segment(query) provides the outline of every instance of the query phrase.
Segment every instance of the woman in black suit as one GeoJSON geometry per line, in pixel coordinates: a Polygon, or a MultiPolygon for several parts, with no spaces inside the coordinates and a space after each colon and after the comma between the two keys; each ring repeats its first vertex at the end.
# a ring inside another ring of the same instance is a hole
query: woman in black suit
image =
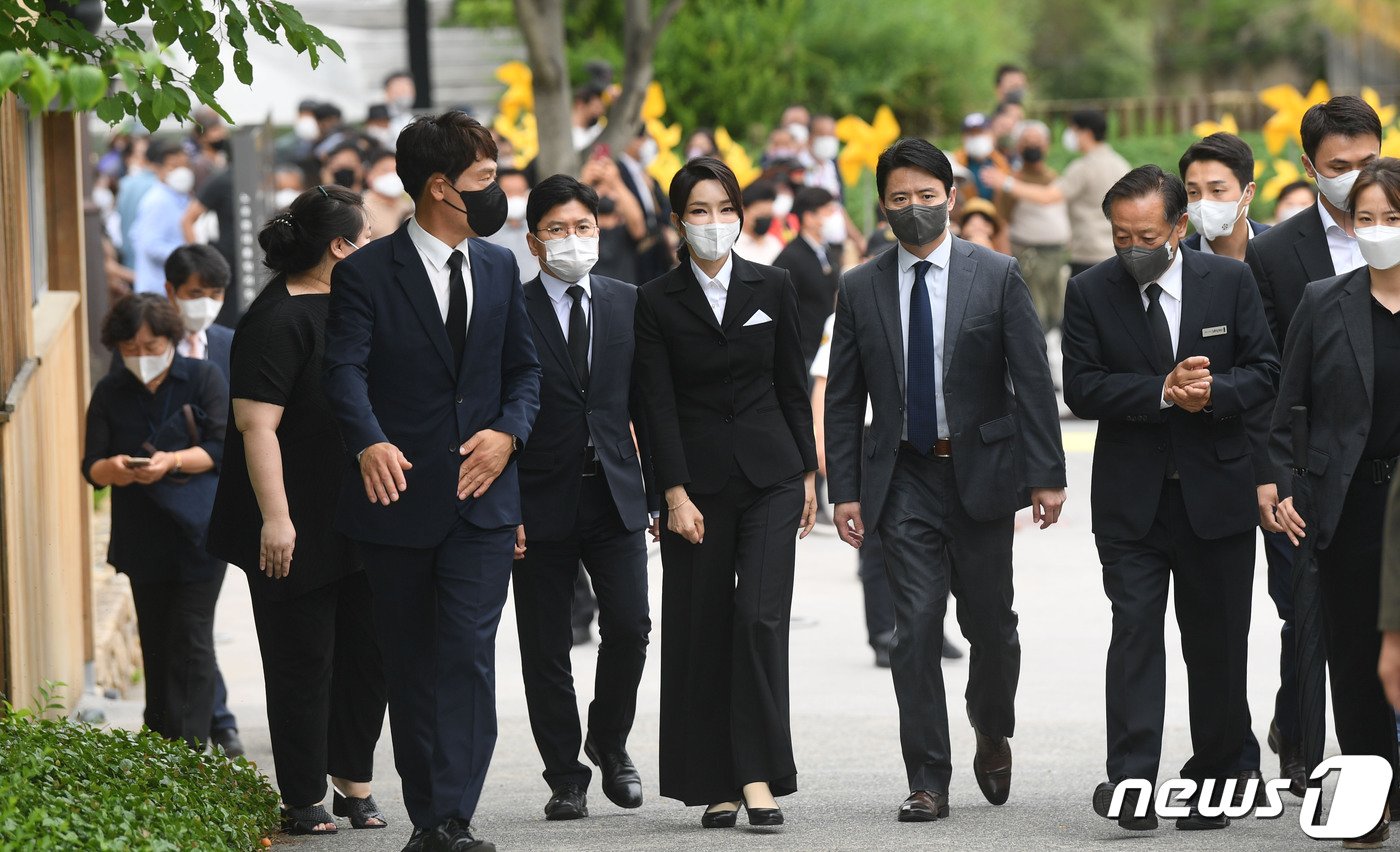
{"type": "Polygon", "coordinates": [[[334,515],[344,474],[351,464],[322,389],[322,363],[332,267],[371,238],[360,195],[337,186],[308,189],[258,235],[267,267],[275,273],[239,324],[231,349],[232,431],[210,531],[210,550],[245,570],[248,578],[265,677],[270,734],[286,829],[297,834],[333,834],[337,825],[322,805],[328,774],[335,787],[334,811],[358,829],[382,828],[387,824],[370,794],[374,751],[385,715],[386,687],[370,611],[370,592],[362,564],[350,541],[334,528],[334,515]]]}
{"type": "Polygon", "coordinates": [[[163,295],[139,294],[117,301],[102,324],[102,345],[116,350],[126,368],[105,375],[95,387],[87,414],[86,445],[81,469],[94,487],[112,486],[112,525],[107,562],[130,579],[142,647],[146,698],[144,721],[150,729],[170,739],[183,739],[199,750],[209,738],[215,683],[213,628],[215,606],[226,570],[225,562],[212,556],[201,546],[215,484],[200,477],[216,477],[224,446],[227,387],[220,370],[209,361],[179,357],[175,345],[187,335],[179,312],[163,295]],[[187,405],[197,435],[190,435],[184,422],[187,405]]]}
{"type": "MultiPolygon", "coordinates": [[[[1272,424],[1271,459],[1279,470],[1277,522],[1297,545],[1304,536],[1314,539],[1320,582],[1336,732],[1343,754],[1378,755],[1397,768],[1396,719],[1377,676],[1381,639],[1378,624],[1382,543],[1387,496],[1400,451],[1400,160],[1386,158],[1363,167],[1348,198],[1365,267],[1308,286],[1287,335],[1280,393],[1272,424]],[[1306,406],[1309,416],[1307,475],[1311,495],[1300,508],[1294,506],[1290,421],[1293,406],[1306,406]]],[[[1389,832],[1385,817],[1362,841],[1379,843],[1389,832]]]]}
{"type": "Polygon", "coordinates": [[[793,284],[785,271],[750,263],[731,252],[742,222],[741,192],[732,171],[719,160],[704,157],[686,164],[670,183],[672,221],[684,238],[680,266],[640,287],[636,316],[636,364],[653,439],[652,454],[658,484],[665,488],[662,613],[661,794],[694,805],[710,805],[701,822],[707,827],[733,826],[740,803],[746,805],[751,825],[778,825],[784,818],[774,798],[797,790],[788,711],[788,641],[796,536],[805,537],[814,524],[816,454],[793,284]]]}

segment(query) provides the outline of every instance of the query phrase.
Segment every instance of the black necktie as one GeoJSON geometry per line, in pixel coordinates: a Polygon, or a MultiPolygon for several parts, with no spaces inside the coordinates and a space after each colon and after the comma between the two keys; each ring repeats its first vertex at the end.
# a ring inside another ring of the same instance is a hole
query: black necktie
{"type": "Polygon", "coordinates": [[[1170,328],[1159,300],[1164,290],[1155,282],[1147,286],[1146,291],[1149,301],[1146,310],[1149,325],[1158,359],[1157,368],[1163,372],[1170,372],[1174,365],[1174,349],[1171,342],[1170,328]]]}
{"type": "Polygon", "coordinates": [[[571,297],[573,302],[570,312],[568,347],[571,359],[580,383],[580,390],[586,392],[589,382],[589,371],[588,356],[590,335],[587,318],[582,302],[584,291],[579,284],[569,286],[566,292],[571,297]]]}
{"type": "Polygon", "coordinates": [[[450,270],[448,308],[445,324],[450,344],[454,354],[454,372],[460,369],[466,346],[467,305],[465,281],[462,272],[462,265],[465,258],[461,250],[454,250],[448,261],[450,270]]]}
{"type": "Polygon", "coordinates": [[[929,290],[926,281],[926,275],[932,264],[927,261],[920,261],[914,265],[915,278],[909,301],[906,393],[908,441],[921,453],[931,453],[938,438],[935,355],[935,349],[929,290]]]}

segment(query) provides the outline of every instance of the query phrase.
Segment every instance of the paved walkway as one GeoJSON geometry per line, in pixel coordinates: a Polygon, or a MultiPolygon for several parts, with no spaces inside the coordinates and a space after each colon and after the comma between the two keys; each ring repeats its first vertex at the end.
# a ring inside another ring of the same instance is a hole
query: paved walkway
{"type": "MultiPolygon", "coordinates": [[[[800,544],[791,646],[792,721],[801,791],[782,801],[789,824],[777,830],[702,831],[698,811],[659,797],[656,788],[660,563],[653,557],[651,573],[655,630],[630,749],[643,774],[647,800],[641,810],[625,811],[610,805],[595,783],[590,792],[590,819],[563,823],[544,822],[542,808],[549,795],[526,718],[513,611],[508,603],[498,648],[500,738],[476,820],[479,833],[505,850],[782,850],[882,850],[938,848],[960,850],[1118,849],[1247,850],[1319,848],[1297,829],[1297,800],[1287,796],[1285,817],[1272,821],[1247,819],[1222,832],[1184,834],[1167,827],[1148,835],[1129,835],[1093,814],[1089,804],[1092,790],[1104,777],[1103,671],[1111,619],[1090,531],[1088,490],[1093,431],[1084,424],[1065,423],[1070,458],[1070,498],[1062,524],[1045,532],[1026,526],[1016,539],[1017,599],[1023,655],[1012,795],[1008,804],[994,809],[982,799],[971,773],[974,739],[958,700],[966,685],[966,660],[945,665],[955,763],[949,820],[932,824],[897,824],[894,809],[907,793],[898,744],[896,703],[888,670],[876,669],[866,641],[854,553],[833,535],[815,535],[800,544]]],[[[221,598],[217,624],[218,654],[251,758],[271,770],[261,675],[245,581],[233,570],[221,598]]],[[[1277,679],[1277,620],[1266,590],[1262,553],[1257,561],[1249,688],[1255,732],[1264,739],[1277,679]]],[[[408,834],[386,724],[378,752],[379,782],[375,793],[393,825],[385,831],[350,831],[344,820],[339,837],[301,840],[296,848],[334,850],[398,850],[408,834]]],[[[1164,781],[1189,757],[1185,680],[1173,621],[1169,618],[1169,693],[1163,761],[1164,781]]],[[[576,649],[573,661],[582,702],[590,699],[596,644],[576,649]]],[[[114,723],[139,724],[140,700],[105,703],[114,723]]],[[[1266,750],[1265,777],[1278,770],[1266,750]]]]}

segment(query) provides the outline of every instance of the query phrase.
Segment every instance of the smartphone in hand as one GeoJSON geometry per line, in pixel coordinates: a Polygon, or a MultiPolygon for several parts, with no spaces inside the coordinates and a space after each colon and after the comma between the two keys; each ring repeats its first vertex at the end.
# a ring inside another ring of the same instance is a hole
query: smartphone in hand
{"type": "Polygon", "coordinates": [[[150,465],[152,460],[148,457],[128,457],[127,462],[126,460],[127,467],[132,469],[146,467],[150,465]]]}

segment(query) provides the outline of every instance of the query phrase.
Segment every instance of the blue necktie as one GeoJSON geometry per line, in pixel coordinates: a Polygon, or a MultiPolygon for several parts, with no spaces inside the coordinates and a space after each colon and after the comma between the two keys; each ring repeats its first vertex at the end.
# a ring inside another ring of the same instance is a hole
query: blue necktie
{"type": "Polygon", "coordinates": [[[908,440],[919,452],[928,453],[932,450],[938,438],[936,387],[937,382],[932,317],[929,292],[925,277],[932,264],[927,261],[920,261],[914,265],[915,278],[910,296],[906,387],[908,440]]]}

